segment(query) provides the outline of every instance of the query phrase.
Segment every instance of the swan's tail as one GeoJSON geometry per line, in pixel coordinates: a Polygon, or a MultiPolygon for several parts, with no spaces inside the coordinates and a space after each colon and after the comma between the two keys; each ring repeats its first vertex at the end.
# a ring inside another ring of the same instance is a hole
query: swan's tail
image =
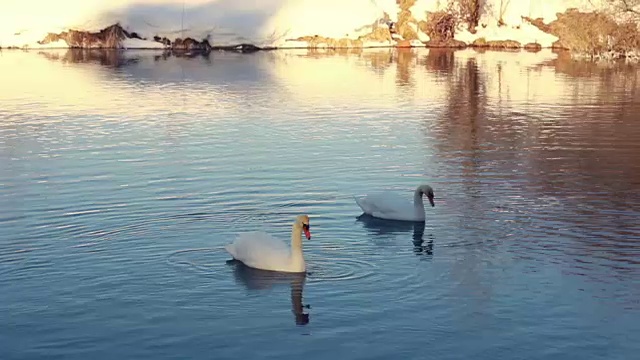
{"type": "Polygon", "coordinates": [[[233,243],[232,243],[225,245],[224,248],[235,260],[236,258],[236,251],[235,247],[233,243]]]}
{"type": "Polygon", "coordinates": [[[365,197],[361,197],[359,198],[354,195],[353,196],[353,197],[356,203],[361,209],[362,211],[366,211],[365,208],[366,207],[365,202],[366,202],[365,197]]]}

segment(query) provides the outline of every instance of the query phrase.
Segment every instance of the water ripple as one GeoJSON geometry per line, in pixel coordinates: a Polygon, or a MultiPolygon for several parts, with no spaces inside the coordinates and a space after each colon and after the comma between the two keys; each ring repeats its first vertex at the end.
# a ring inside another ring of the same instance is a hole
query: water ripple
{"type": "Polygon", "coordinates": [[[428,341],[430,352],[470,358],[489,353],[512,359],[524,351],[534,357],[547,358],[551,350],[580,357],[606,354],[613,358],[627,358],[638,353],[634,343],[615,340],[639,332],[640,265],[639,186],[638,69],[564,63],[554,55],[502,52],[376,49],[350,55],[311,52],[302,56],[268,52],[245,56],[219,53],[193,58],[136,54],[132,63],[121,53],[102,59],[99,51],[61,53],[58,57],[20,51],[4,52],[0,59],[4,85],[0,102],[0,306],[10,312],[10,326],[0,336],[7,339],[9,356],[88,358],[93,356],[154,358],[180,351],[189,359],[213,353],[222,358],[241,358],[250,350],[267,358],[306,357],[310,355],[419,358],[425,347],[410,333],[428,341]],[[242,231],[264,231],[288,240],[295,215],[310,214],[313,238],[303,245],[310,273],[305,278],[253,275],[233,263],[222,247],[242,231]],[[409,200],[419,182],[434,186],[437,206],[428,209],[424,226],[361,221],[353,196],[383,189],[398,191],[409,200]],[[310,336],[282,346],[302,325],[310,336]]]}
{"type": "MultiPolygon", "coordinates": [[[[376,266],[369,262],[345,256],[343,257],[337,257],[333,255],[327,257],[323,256],[324,254],[313,253],[305,256],[308,268],[307,270],[310,283],[322,282],[349,281],[365,279],[375,275],[376,266]]],[[[231,259],[222,246],[218,248],[189,249],[173,252],[167,258],[168,264],[198,272],[198,273],[218,280],[222,280],[228,276],[227,267],[227,262],[231,259]]]]}
{"type": "Polygon", "coordinates": [[[325,257],[320,253],[315,253],[307,258],[310,283],[319,282],[350,281],[368,279],[377,275],[376,267],[372,262],[358,259],[347,255],[338,257],[332,254],[325,257]]]}

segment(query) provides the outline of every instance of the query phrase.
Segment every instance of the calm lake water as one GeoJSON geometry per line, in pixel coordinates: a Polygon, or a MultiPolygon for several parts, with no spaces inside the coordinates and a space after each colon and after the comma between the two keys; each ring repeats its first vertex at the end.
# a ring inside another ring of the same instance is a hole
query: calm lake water
{"type": "Polygon", "coordinates": [[[640,68],[574,63],[549,52],[399,51],[384,49],[349,54],[293,52],[242,54],[214,53],[207,57],[164,57],[152,52],[113,53],[57,51],[39,52],[3,51],[0,56],[0,359],[7,359],[581,359],[633,359],[640,350],[640,68]],[[288,242],[295,215],[310,214],[312,239],[303,244],[310,273],[305,277],[265,275],[230,263],[222,247],[243,231],[263,230],[288,242]],[[428,207],[425,225],[363,220],[352,196],[385,189],[398,191],[410,199],[415,188],[424,182],[434,187],[436,207],[428,207]]]}

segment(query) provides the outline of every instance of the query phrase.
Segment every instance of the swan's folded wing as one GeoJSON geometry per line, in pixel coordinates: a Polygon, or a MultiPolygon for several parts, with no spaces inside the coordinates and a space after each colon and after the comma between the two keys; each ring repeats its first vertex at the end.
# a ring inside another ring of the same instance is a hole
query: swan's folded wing
{"type": "Polygon", "coordinates": [[[362,208],[364,212],[377,217],[384,218],[390,217],[392,218],[396,215],[403,215],[414,208],[412,203],[392,192],[382,192],[369,195],[356,199],[357,204],[362,208]]]}
{"type": "Polygon", "coordinates": [[[232,244],[227,245],[226,249],[234,258],[250,266],[255,266],[274,261],[281,261],[289,256],[290,251],[288,246],[283,241],[279,240],[264,232],[248,232],[239,234],[232,244]]]}

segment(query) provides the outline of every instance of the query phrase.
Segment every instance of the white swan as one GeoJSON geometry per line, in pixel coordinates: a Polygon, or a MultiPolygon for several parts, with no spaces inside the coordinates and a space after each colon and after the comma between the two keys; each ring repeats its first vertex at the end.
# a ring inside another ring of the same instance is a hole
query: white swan
{"type": "Polygon", "coordinates": [[[283,241],[279,240],[264,232],[253,232],[240,234],[233,242],[225,246],[225,250],[235,259],[250,267],[258,269],[274,271],[299,273],[306,272],[306,266],[303,255],[301,233],[304,232],[307,239],[311,238],[310,232],[309,219],[307,215],[297,216],[292,228],[291,239],[291,249],[283,241]]]}
{"type": "Polygon", "coordinates": [[[425,221],[425,211],[422,196],[426,194],[431,206],[435,206],[433,190],[429,185],[419,185],[415,191],[413,204],[404,198],[392,192],[383,192],[359,197],[354,197],[356,202],[365,214],[382,219],[406,221],[425,221]]]}

